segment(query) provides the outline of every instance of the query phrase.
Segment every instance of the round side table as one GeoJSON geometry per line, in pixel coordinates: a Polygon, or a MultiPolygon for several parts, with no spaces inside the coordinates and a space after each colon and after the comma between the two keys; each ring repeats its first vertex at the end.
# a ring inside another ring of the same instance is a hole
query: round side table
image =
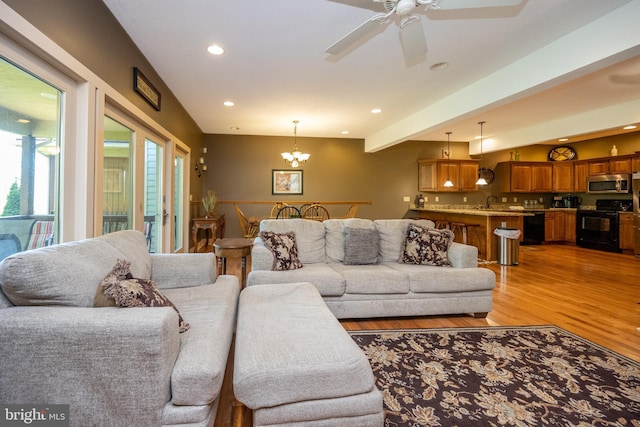
{"type": "Polygon", "coordinates": [[[227,258],[234,258],[241,257],[241,263],[242,273],[241,286],[243,289],[246,285],[246,257],[251,254],[253,243],[251,239],[241,238],[223,238],[221,239],[217,239],[214,244],[214,251],[218,261],[217,264],[218,274],[226,274],[227,258]]]}

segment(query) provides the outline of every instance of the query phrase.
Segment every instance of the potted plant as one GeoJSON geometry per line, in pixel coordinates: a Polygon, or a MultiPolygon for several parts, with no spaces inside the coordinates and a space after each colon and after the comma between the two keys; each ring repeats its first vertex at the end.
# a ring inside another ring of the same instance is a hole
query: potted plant
{"type": "Polygon", "coordinates": [[[214,191],[208,189],[206,196],[202,198],[202,201],[205,213],[205,218],[213,217],[215,214],[217,203],[217,199],[214,191]]]}

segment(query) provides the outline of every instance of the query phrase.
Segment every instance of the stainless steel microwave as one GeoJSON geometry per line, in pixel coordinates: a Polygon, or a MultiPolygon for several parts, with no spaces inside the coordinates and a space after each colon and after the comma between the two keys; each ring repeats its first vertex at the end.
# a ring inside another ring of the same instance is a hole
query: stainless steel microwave
{"type": "Polygon", "coordinates": [[[589,176],[587,189],[588,193],[603,194],[611,193],[622,194],[631,192],[631,186],[632,182],[630,174],[617,174],[613,175],[601,175],[589,176]]]}

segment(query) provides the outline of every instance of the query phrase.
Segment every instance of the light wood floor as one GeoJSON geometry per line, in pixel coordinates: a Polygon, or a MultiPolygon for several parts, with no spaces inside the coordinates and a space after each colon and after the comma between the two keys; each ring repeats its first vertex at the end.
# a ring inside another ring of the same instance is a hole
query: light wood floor
{"type": "MultiPolygon", "coordinates": [[[[449,316],[354,320],[341,321],[346,330],[377,329],[463,327],[468,326],[507,326],[553,324],[615,351],[640,362],[640,298],[640,259],[628,254],[615,254],[565,245],[521,246],[518,266],[482,265],[496,272],[493,309],[485,319],[476,319],[469,316],[449,316]]],[[[251,426],[251,414],[236,402],[231,391],[231,364],[228,369],[215,427],[251,426]]]]}

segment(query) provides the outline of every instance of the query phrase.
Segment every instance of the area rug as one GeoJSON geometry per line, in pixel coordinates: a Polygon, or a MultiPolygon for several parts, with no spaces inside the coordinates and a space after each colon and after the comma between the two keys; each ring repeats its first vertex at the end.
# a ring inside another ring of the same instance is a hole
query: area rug
{"type": "Polygon", "coordinates": [[[384,396],[385,426],[578,426],[621,426],[640,427],[640,363],[632,360],[555,326],[501,327],[374,331],[351,331],[351,336],[369,358],[377,384],[384,396]]]}

